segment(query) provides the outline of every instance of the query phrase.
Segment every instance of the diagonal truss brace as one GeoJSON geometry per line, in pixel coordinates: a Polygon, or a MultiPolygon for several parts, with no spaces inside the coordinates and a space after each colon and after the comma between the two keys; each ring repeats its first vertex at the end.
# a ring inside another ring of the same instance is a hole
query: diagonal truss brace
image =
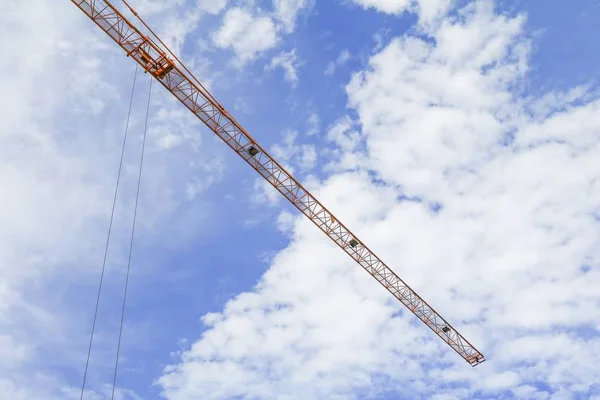
{"type": "Polygon", "coordinates": [[[159,44],[153,39],[143,34],[107,0],[70,0],[106,33],[131,57],[153,76],[230,147],[354,260],[473,367],[485,361],[484,356],[473,346],[385,264],[361,241],[258,144],[208,91],[201,84],[177,58],[177,62],[167,56],[170,52],[157,37],[159,44]]]}

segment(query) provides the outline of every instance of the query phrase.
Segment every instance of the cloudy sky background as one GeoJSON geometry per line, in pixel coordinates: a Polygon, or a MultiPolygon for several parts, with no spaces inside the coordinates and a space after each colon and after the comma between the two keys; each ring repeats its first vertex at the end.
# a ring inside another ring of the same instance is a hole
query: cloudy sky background
{"type": "MultiPolygon", "coordinates": [[[[600,6],[597,0],[567,2],[430,0],[176,0],[131,0],[135,7],[258,141],[276,157],[406,281],[487,356],[485,364],[471,368],[272,189],[158,84],[154,88],[117,393],[119,399],[461,399],[465,398],[600,399],[600,117],[600,58],[596,44],[600,6]]],[[[69,1],[10,0],[0,3],[0,89],[0,399],[78,399],[134,69],[134,65],[113,42],[69,1]]],[[[109,399],[122,296],[149,77],[139,75],[123,176],[85,399],[109,399]]]]}

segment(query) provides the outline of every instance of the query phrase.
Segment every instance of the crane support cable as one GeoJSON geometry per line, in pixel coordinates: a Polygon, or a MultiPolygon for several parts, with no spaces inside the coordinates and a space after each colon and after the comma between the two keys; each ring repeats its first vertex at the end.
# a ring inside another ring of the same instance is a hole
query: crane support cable
{"type": "Polygon", "coordinates": [[[123,296],[120,324],[114,373],[111,400],[114,400],[120,352],[121,348],[121,343],[125,311],[131,264],[135,230],[141,182],[146,141],[148,124],[152,85],[153,80],[150,78],[148,97],[144,129],[138,176],[137,186],[131,234],[129,248],[128,262],[127,266],[125,284],[123,296]]]}
{"type": "Polygon", "coordinates": [[[134,75],[127,118],[120,159],[112,206],[110,219],[102,266],[97,295],[89,343],[81,389],[80,400],[82,400],[84,393],[91,352],[95,330],[101,294],[105,271],[108,250],[110,241],[118,191],[121,175],[125,150],[127,139],[130,119],[137,77],[138,65],[136,65],[134,75]]]}
{"type": "Polygon", "coordinates": [[[156,41],[145,35],[107,0],[70,0],[123,49],[128,57],[132,58],[150,74],[277,190],[294,206],[311,221],[417,317],[439,337],[473,367],[485,361],[484,355],[479,351],[424,300],[355,235],[263,148],[250,135],[198,81],[181,62],[168,57],[171,52],[160,39],[156,41]]]}

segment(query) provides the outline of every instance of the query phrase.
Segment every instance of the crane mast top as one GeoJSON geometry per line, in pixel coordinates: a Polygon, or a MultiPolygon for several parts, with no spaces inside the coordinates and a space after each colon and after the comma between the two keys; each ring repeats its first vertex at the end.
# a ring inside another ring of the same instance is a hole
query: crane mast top
{"type": "Polygon", "coordinates": [[[288,200],[352,258],[454,350],[473,367],[485,361],[484,356],[401,279],[343,224],[257,143],[194,76],[184,65],[139,17],[133,8],[124,0],[125,4],[150,32],[153,37],[144,34],[137,28],[107,0],[70,0],[119,45],[123,50],[179,100],[208,127],[288,200]]]}

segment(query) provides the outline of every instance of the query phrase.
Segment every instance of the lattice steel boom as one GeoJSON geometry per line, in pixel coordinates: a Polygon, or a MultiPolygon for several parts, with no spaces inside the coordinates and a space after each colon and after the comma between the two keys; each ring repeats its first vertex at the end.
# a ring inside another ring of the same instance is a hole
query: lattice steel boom
{"type": "MultiPolygon", "coordinates": [[[[385,264],[362,242],[258,144],[193,75],[141,19],[142,24],[148,29],[151,36],[145,35],[125,17],[107,0],[70,0],[117,43],[123,50],[149,73],[153,76],[241,157],[372,276],[472,366],[482,363],[486,358],[474,347],[385,264]]],[[[124,1],[137,18],[137,13],[124,1]]]]}

